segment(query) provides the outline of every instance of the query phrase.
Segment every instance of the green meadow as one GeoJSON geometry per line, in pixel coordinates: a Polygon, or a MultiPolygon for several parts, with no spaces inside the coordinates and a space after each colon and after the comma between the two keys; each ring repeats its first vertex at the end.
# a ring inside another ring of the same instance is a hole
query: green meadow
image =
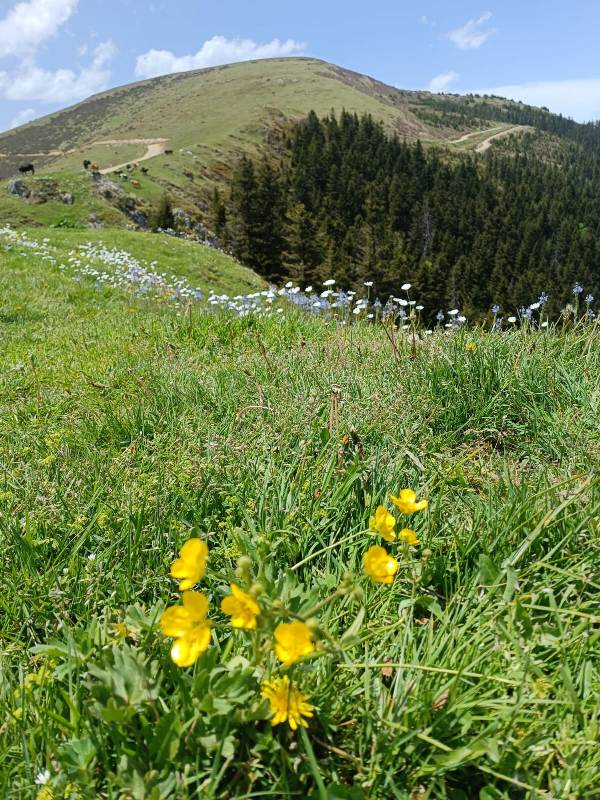
{"type": "Polygon", "coordinates": [[[569,319],[543,330],[525,325],[497,333],[486,327],[402,333],[375,321],[314,317],[282,303],[283,313],[239,315],[203,302],[171,302],[75,274],[70,261],[86,241],[117,248],[199,287],[233,295],[263,290],[261,279],[223,254],[172,238],[126,231],[34,230],[32,240],[47,238],[47,260],[19,240],[0,235],[1,412],[0,417],[0,796],[12,800],[263,798],[488,800],[597,798],[600,781],[600,486],[600,353],[597,324],[569,319]],[[170,566],[190,537],[208,544],[207,571],[196,588],[209,600],[210,643],[190,667],[176,667],[159,621],[166,607],[181,603],[170,566]],[[273,724],[271,709],[260,691],[265,680],[287,677],[313,707],[305,729],[273,724]],[[274,626],[292,620],[308,622],[313,650],[290,665],[282,664],[272,646],[274,626]],[[252,592],[261,609],[256,630],[235,629],[219,605],[233,582],[252,592]],[[379,504],[395,515],[398,529],[412,528],[419,543],[385,542],[368,525],[379,504]],[[383,545],[398,564],[390,583],[375,583],[362,569],[367,549],[383,545]],[[428,500],[428,508],[406,517],[388,499],[406,487],[428,500]]]}

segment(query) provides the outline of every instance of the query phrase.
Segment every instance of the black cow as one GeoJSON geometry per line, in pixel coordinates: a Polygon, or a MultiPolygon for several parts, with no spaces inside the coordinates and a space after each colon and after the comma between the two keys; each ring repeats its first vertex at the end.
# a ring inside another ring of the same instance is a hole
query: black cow
{"type": "Polygon", "coordinates": [[[166,155],[170,155],[173,154],[173,150],[171,149],[165,149],[165,151],[164,151],[166,155]]]}
{"type": "Polygon", "coordinates": [[[29,164],[24,164],[20,165],[18,169],[21,174],[26,174],[31,173],[33,176],[35,173],[35,169],[33,164],[31,163],[27,163],[29,164]]]}
{"type": "Polygon", "coordinates": [[[84,170],[88,170],[90,167],[92,162],[89,160],[87,159],[83,161],[83,166],[84,170]]]}
{"type": "Polygon", "coordinates": [[[141,167],[140,170],[143,174],[147,174],[148,172],[148,168],[146,167],[141,167]]]}

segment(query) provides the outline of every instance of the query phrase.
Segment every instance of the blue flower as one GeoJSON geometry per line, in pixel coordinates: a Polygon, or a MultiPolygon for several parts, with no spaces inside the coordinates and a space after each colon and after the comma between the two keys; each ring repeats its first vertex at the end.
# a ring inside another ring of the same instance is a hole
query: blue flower
{"type": "Polygon", "coordinates": [[[594,296],[590,293],[586,295],[585,300],[586,304],[591,304],[594,300],[594,296]]]}
{"type": "Polygon", "coordinates": [[[542,292],[539,297],[537,302],[541,305],[542,305],[546,304],[548,300],[548,294],[544,292],[542,292]]]}
{"type": "Polygon", "coordinates": [[[583,288],[577,283],[576,283],[572,291],[573,295],[579,295],[583,292],[583,288]]]}
{"type": "Polygon", "coordinates": [[[499,313],[500,307],[500,306],[496,304],[491,307],[491,312],[495,315],[499,313]]]}
{"type": "Polygon", "coordinates": [[[440,322],[444,320],[445,319],[445,315],[443,311],[439,310],[436,316],[436,319],[440,322]]]}

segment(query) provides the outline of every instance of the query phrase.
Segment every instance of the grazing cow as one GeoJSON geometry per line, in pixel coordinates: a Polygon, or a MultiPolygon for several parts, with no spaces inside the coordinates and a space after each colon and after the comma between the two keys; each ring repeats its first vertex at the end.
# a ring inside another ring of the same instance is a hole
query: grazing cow
{"type": "Polygon", "coordinates": [[[144,174],[148,174],[148,168],[146,167],[141,167],[140,171],[144,174]]]}
{"type": "Polygon", "coordinates": [[[165,149],[165,151],[164,151],[166,155],[170,155],[173,154],[173,150],[171,149],[165,149]]]}
{"type": "Polygon", "coordinates": [[[35,169],[33,164],[31,163],[27,163],[29,164],[24,164],[20,165],[18,169],[20,174],[26,174],[30,173],[32,175],[36,174],[35,173],[35,169]]]}
{"type": "Polygon", "coordinates": [[[83,162],[83,169],[87,171],[90,167],[92,163],[90,160],[86,159],[83,162]]]}
{"type": "Polygon", "coordinates": [[[129,179],[129,177],[127,173],[120,173],[120,178],[124,181],[128,181],[129,179]]]}
{"type": "Polygon", "coordinates": [[[96,162],[92,162],[90,165],[90,170],[94,173],[98,173],[99,171],[99,166],[96,162]]]}
{"type": "Polygon", "coordinates": [[[141,188],[141,186],[140,182],[136,180],[132,180],[131,183],[132,187],[137,189],[141,188]]]}

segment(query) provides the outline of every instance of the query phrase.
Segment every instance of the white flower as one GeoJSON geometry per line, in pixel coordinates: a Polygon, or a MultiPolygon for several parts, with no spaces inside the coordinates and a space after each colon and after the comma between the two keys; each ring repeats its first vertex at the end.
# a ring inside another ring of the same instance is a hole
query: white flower
{"type": "Polygon", "coordinates": [[[515,316],[511,316],[506,320],[510,323],[514,323],[516,322],[516,318],[515,316]]]}
{"type": "Polygon", "coordinates": [[[399,299],[398,302],[401,306],[405,307],[408,306],[408,301],[407,301],[403,299],[399,299]]]}
{"type": "Polygon", "coordinates": [[[548,322],[547,320],[541,323],[541,327],[544,328],[548,327],[548,322]]]}
{"type": "Polygon", "coordinates": [[[331,286],[335,284],[337,282],[333,279],[329,279],[323,282],[324,287],[325,286],[331,286]]]}
{"type": "Polygon", "coordinates": [[[412,285],[409,283],[405,283],[401,286],[401,290],[404,291],[409,291],[412,285]]]}
{"type": "Polygon", "coordinates": [[[321,298],[326,298],[329,296],[333,294],[332,290],[324,290],[320,295],[321,298]]]}
{"type": "Polygon", "coordinates": [[[51,776],[49,770],[45,770],[39,773],[38,774],[33,782],[37,785],[46,785],[49,781],[51,776]]]}
{"type": "Polygon", "coordinates": [[[374,318],[374,314],[373,313],[369,313],[367,316],[368,319],[372,319],[374,318]]]}
{"type": "Polygon", "coordinates": [[[537,302],[532,304],[529,307],[530,310],[536,310],[540,308],[541,304],[542,303],[537,302]]]}
{"type": "Polygon", "coordinates": [[[455,316],[459,314],[458,309],[453,309],[448,312],[449,316],[455,316]]]}
{"type": "Polygon", "coordinates": [[[422,305],[417,305],[416,308],[417,311],[422,311],[424,308],[424,306],[422,305]]]}
{"type": "Polygon", "coordinates": [[[464,316],[459,316],[458,319],[458,321],[462,323],[466,322],[466,319],[468,319],[464,316]]]}
{"type": "Polygon", "coordinates": [[[285,288],[289,289],[292,288],[293,284],[293,282],[292,281],[288,281],[285,285],[285,288]]]}
{"type": "Polygon", "coordinates": [[[362,309],[362,307],[358,307],[358,305],[353,311],[352,313],[355,315],[357,315],[361,313],[362,309]]]}
{"type": "Polygon", "coordinates": [[[369,288],[373,286],[373,281],[365,281],[364,284],[364,286],[369,288]]]}
{"type": "Polygon", "coordinates": [[[311,293],[313,289],[312,285],[307,287],[306,286],[305,292],[307,293],[311,293]]]}
{"type": "Polygon", "coordinates": [[[408,304],[410,306],[414,306],[416,305],[416,301],[409,301],[408,304]]]}

